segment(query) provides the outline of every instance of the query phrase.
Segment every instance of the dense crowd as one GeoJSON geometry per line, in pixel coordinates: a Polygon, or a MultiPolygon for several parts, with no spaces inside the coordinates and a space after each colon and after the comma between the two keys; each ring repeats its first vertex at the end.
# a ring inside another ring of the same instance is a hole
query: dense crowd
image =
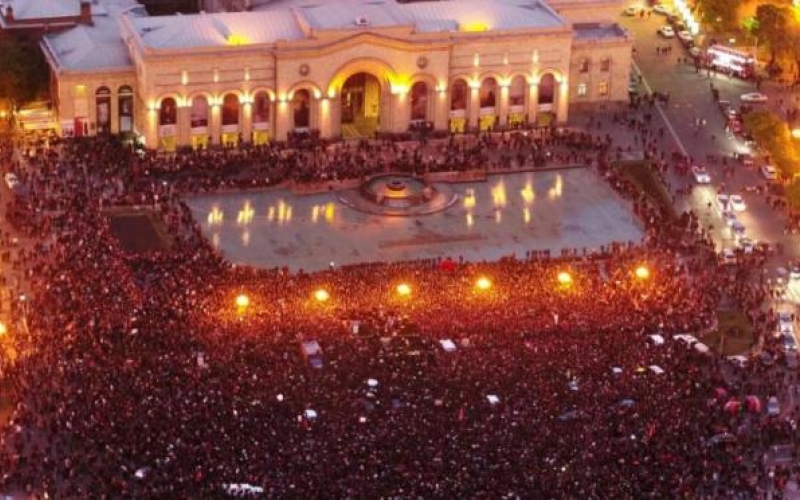
{"type": "Polygon", "coordinates": [[[760,449],[789,435],[788,424],[744,411],[733,415],[722,408],[728,398],[753,388],[726,382],[723,361],[672,338],[713,328],[717,305],[725,299],[743,307],[757,327],[768,328],[771,318],[758,310],[764,294],[747,282],[757,263],[722,269],[692,213],[674,220],[640,196],[635,187],[604,167],[611,141],[578,133],[565,138],[515,136],[395,151],[396,145],[365,144],[328,155],[272,149],[162,158],[142,157],[112,143],[71,141],[35,161],[37,167],[21,176],[26,190],[6,211],[12,224],[41,243],[28,263],[33,294],[13,310],[28,329],[13,338],[21,357],[8,370],[17,405],[0,447],[0,488],[63,498],[215,498],[233,483],[261,489],[267,497],[465,497],[614,498],[754,495],[762,475],[754,459],[760,449]],[[649,233],[642,244],[613,244],[599,253],[547,259],[538,254],[491,263],[465,263],[439,259],[358,265],[311,274],[230,266],[213,251],[179,197],[186,191],[234,186],[228,171],[235,163],[269,185],[287,177],[302,182],[363,175],[404,164],[425,169],[462,167],[470,157],[521,168],[543,150],[559,156],[558,145],[582,159],[587,152],[616,191],[631,200],[649,233]],[[175,241],[170,250],[130,256],[112,235],[102,207],[123,202],[153,204],[168,223],[175,241]],[[492,280],[488,291],[474,288],[479,276],[492,280]],[[313,298],[320,287],[331,295],[324,303],[313,298]],[[399,283],[409,284],[410,295],[397,294],[399,283]],[[236,305],[239,295],[247,295],[250,305],[236,305]],[[650,271],[646,278],[634,272],[641,265],[650,271]],[[196,175],[207,162],[211,174],[196,175]],[[314,341],[321,352],[308,351],[314,341]]]}

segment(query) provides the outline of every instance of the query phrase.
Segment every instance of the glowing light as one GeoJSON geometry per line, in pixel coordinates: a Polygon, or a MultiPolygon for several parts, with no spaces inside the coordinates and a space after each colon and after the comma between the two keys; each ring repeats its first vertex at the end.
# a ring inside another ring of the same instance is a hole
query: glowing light
{"type": "Polygon", "coordinates": [[[237,46],[243,45],[248,43],[248,40],[243,35],[237,34],[230,34],[227,38],[228,45],[237,46]]]}
{"type": "Polygon", "coordinates": [[[484,277],[480,277],[476,282],[476,288],[480,290],[487,290],[491,288],[492,287],[492,283],[488,278],[484,277]]]}
{"type": "Polygon", "coordinates": [[[531,219],[531,213],[529,208],[524,206],[523,211],[523,216],[524,222],[525,224],[529,224],[531,219]]]}
{"type": "Polygon", "coordinates": [[[460,25],[460,31],[465,32],[486,32],[489,28],[487,24],[479,21],[474,21],[476,22],[471,22],[460,25]]]}
{"type": "Polygon", "coordinates": [[[526,205],[530,205],[534,203],[535,197],[535,192],[532,185],[532,183],[529,179],[526,183],[524,187],[520,192],[523,200],[526,205]]]}
{"type": "Polygon", "coordinates": [[[466,216],[466,221],[467,227],[472,227],[474,224],[474,219],[472,213],[467,213],[466,216]]]}
{"type": "Polygon", "coordinates": [[[558,274],[557,278],[560,284],[565,285],[565,286],[570,285],[573,281],[573,279],[569,272],[563,271],[558,274]]]}
{"type": "Polygon", "coordinates": [[[563,182],[560,174],[556,174],[556,177],[554,185],[548,192],[548,199],[553,200],[560,198],[562,195],[563,182]]]}
{"type": "Polygon", "coordinates": [[[7,331],[7,327],[4,322],[0,322],[0,337],[1,337],[7,334],[8,330],[7,331]]]}
{"type": "Polygon", "coordinates": [[[224,219],[224,212],[219,209],[219,207],[213,207],[211,211],[208,215],[207,220],[209,225],[221,225],[224,219]]]}
{"type": "Polygon", "coordinates": [[[477,53],[474,54],[473,63],[474,67],[479,67],[480,63],[480,55],[477,53]]]}
{"type": "Polygon", "coordinates": [[[463,199],[463,205],[465,209],[471,209],[475,207],[476,201],[475,192],[473,188],[467,189],[463,199]]]}
{"type": "MultiPolygon", "coordinates": [[[[290,222],[292,217],[292,207],[283,200],[281,199],[276,206],[269,206],[267,210],[267,220],[270,222],[277,222],[278,224],[282,224],[290,222]]],[[[313,218],[313,208],[312,210],[312,220],[313,218]]]]}
{"type": "Polygon", "coordinates": [[[791,134],[793,138],[800,139],[800,128],[796,128],[792,130],[791,134]]]}
{"type": "Polygon", "coordinates": [[[325,302],[329,300],[330,296],[329,292],[328,292],[324,289],[319,289],[314,292],[314,297],[316,301],[321,302],[325,302]]]}
{"type": "Polygon", "coordinates": [[[396,289],[397,293],[401,296],[408,296],[410,295],[412,291],[410,286],[406,283],[402,283],[398,285],[397,285],[396,289]]]}
{"type": "Polygon", "coordinates": [[[650,273],[649,269],[645,266],[640,266],[635,269],[635,274],[637,278],[643,280],[649,278],[650,274],[650,273]]]}
{"type": "Polygon", "coordinates": [[[250,234],[249,230],[244,230],[242,234],[242,245],[246,247],[249,246],[250,240],[250,234]]]}
{"type": "Polygon", "coordinates": [[[212,236],[212,245],[216,248],[218,248],[220,244],[220,236],[218,233],[214,233],[212,236]]]}
{"type": "Polygon", "coordinates": [[[243,294],[241,294],[236,297],[235,302],[236,305],[239,310],[243,310],[247,308],[250,304],[250,299],[247,295],[243,294]]]}
{"type": "Polygon", "coordinates": [[[403,95],[408,93],[409,88],[407,84],[401,83],[391,83],[391,93],[397,95],[403,95]]]}
{"type": "Polygon", "coordinates": [[[500,208],[505,207],[507,202],[506,191],[502,178],[497,184],[491,188],[491,193],[493,200],[494,206],[500,208]]]}
{"type": "Polygon", "coordinates": [[[241,225],[245,225],[250,223],[254,216],[254,211],[248,199],[245,203],[243,207],[239,212],[237,216],[237,223],[241,225]]]}

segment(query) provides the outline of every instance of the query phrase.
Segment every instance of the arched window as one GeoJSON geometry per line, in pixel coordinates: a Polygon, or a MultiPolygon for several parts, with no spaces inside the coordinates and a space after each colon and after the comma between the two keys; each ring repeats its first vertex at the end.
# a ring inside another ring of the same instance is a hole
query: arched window
{"type": "Polygon", "coordinates": [[[538,104],[554,104],[555,86],[555,79],[552,73],[547,73],[540,78],[538,104]]]}
{"type": "Polygon", "coordinates": [[[110,133],[110,126],[111,118],[110,114],[111,92],[108,87],[103,86],[97,89],[96,94],[96,119],[97,133],[102,135],[110,133]]]}
{"type": "Polygon", "coordinates": [[[528,86],[524,77],[519,75],[512,79],[509,91],[509,106],[524,106],[528,86]]]}
{"type": "Polygon", "coordinates": [[[221,118],[222,126],[238,125],[239,121],[239,109],[240,109],[238,96],[234,94],[226,94],[223,99],[221,118]]]}
{"type": "Polygon", "coordinates": [[[294,128],[304,129],[310,127],[310,92],[305,89],[301,89],[294,92],[292,99],[292,106],[294,122],[294,128]]]}
{"type": "Polygon", "coordinates": [[[579,71],[582,73],[586,73],[589,71],[590,63],[589,59],[587,58],[583,58],[580,63],[579,71]]]}
{"type": "Polygon", "coordinates": [[[462,79],[457,79],[451,86],[451,111],[462,111],[467,109],[467,105],[469,93],[468,84],[462,79]]]}
{"type": "Polygon", "coordinates": [[[159,117],[159,125],[173,125],[177,123],[177,105],[175,99],[171,97],[167,97],[161,101],[159,117]]]}
{"type": "Polygon", "coordinates": [[[496,106],[497,100],[498,87],[496,79],[492,77],[490,77],[483,80],[481,83],[479,98],[481,108],[492,108],[496,106]]]}
{"type": "Polygon", "coordinates": [[[411,120],[427,120],[428,104],[428,86],[425,82],[419,81],[414,83],[411,89],[411,120]]]}
{"type": "Polygon", "coordinates": [[[119,88],[118,93],[119,123],[119,133],[132,132],[133,128],[133,118],[134,114],[133,109],[133,89],[129,86],[126,85],[119,88]]]}
{"type": "Polygon", "coordinates": [[[270,122],[271,101],[267,92],[263,91],[260,91],[255,94],[253,104],[253,123],[266,123],[270,122]]]}
{"type": "Polygon", "coordinates": [[[197,95],[192,100],[190,112],[190,124],[191,128],[207,128],[209,123],[208,114],[209,108],[208,99],[202,95],[197,95]]]}

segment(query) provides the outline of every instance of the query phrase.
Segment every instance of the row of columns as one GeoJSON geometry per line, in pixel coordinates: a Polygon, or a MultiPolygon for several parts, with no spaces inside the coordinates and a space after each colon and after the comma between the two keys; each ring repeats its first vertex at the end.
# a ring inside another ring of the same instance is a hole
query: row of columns
{"type": "MultiPolygon", "coordinates": [[[[382,88],[379,114],[381,131],[394,132],[407,132],[411,119],[411,95],[407,92],[392,93],[382,88]]],[[[320,97],[309,100],[310,113],[309,128],[318,130],[323,138],[337,137],[341,135],[341,100],[337,98],[320,97]]],[[[210,138],[210,145],[222,144],[223,133],[238,133],[246,143],[250,141],[254,130],[252,102],[240,103],[240,121],[227,132],[221,122],[221,105],[210,105],[209,122],[204,134],[210,138]]],[[[295,128],[293,103],[290,99],[272,103],[270,110],[271,115],[267,131],[270,139],[285,140],[295,128]]],[[[451,114],[449,92],[430,89],[428,95],[427,120],[433,122],[435,130],[447,130],[451,114]]],[[[178,107],[174,134],[177,146],[191,145],[191,102],[178,107]]],[[[159,108],[148,109],[144,134],[147,147],[160,148],[165,129],[159,123],[159,108]]],[[[556,84],[552,109],[560,123],[567,119],[568,102],[566,82],[556,84]]],[[[481,114],[479,88],[472,86],[470,90],[470,104],[464,112],[467,124],[473,128],[478,126],[481,114]]],[[[502,86],[494,114],[497,118],[497,125],[507,126],[510,113],[509,86],[502,86]]],[[[539,112],[538,85],[534,84],[529,87],[524,111],[532,122],[539,112]]]]}

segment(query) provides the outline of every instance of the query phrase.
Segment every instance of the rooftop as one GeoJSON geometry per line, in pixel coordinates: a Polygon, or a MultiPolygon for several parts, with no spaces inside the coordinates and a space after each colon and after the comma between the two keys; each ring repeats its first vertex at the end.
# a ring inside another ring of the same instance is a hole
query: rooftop
{"type": "Polygon", "coordinates": [[[622,27],[617,24],[584,23],[582,24],[574,24],[573,28],[575,32],[575,38],[579,40],[592,40],[606,38],[615,38],[626,37],[627,33],[622,27]]]}

